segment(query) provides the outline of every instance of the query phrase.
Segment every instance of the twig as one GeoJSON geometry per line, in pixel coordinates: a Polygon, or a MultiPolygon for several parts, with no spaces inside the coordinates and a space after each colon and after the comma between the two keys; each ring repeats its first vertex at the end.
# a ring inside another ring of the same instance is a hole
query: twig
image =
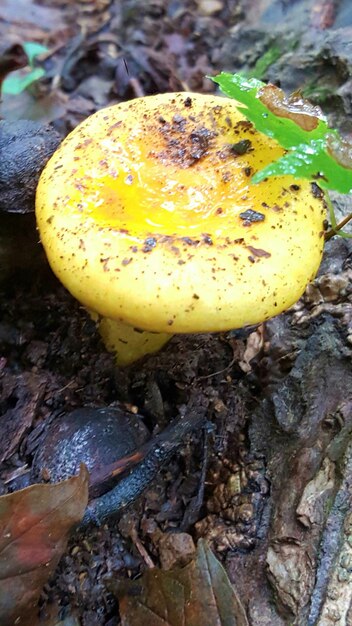
{"type": "Polygon", "coordinates": [[[341,230],[348,222],[352,220],[352,213],[350,213],[342,220],[328,231],[325,234],[325,241],[327,241],[337,234],[337,231],[341,230]]]}
{"type": "Polygon", "coordinates": [[[133,528],[130,534],[132,540],[136,548],[142,557],[145,563],[149,569],[154,569],[155,565],[143,544],[140,539],[137,532],[136,528],[133,528]]]}

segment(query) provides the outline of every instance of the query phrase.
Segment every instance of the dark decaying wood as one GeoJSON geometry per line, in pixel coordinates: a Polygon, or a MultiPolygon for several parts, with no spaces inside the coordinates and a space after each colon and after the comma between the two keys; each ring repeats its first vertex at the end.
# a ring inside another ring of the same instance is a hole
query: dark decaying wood
{"type": "Polygon", "coordinates": [[[34,211],[34,204],[35,192],[40,174],[47,161],[59,145],[60,135],[49,125],[44,125],[36,121],[21,120],[14,122],[0,120],[0,211],[15,213],[26,213],[34,211]]]}
{"type": "Polygon", "coordinates": [[[229,566],[248,601],[248,609],[253,623],[278,625],[290,623],[302,625],[349,624],[351,619],[352,603],[351,576],[352,552],[351,548],[352,464],[351,432],[352,428],[352,380],[351,351],[346,345],[346,338],[339,322],[328,315],[311,324],[309,339],[302,341],[296,331],[295,344],[300,343],[298,355],[290,372],[281,381],[269,384],[250,417],[249,437],[252,451],[265,459],[270,487],[270,496],[262,523],[263,536],[247,560],[241,555],[228,555],[229,566]],[[278,608],[273,612],[271,592],[278,608]]]}

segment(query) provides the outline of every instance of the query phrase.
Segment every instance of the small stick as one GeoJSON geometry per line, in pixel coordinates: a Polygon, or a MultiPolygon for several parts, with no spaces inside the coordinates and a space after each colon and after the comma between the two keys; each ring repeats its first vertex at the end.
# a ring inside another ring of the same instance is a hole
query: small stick
{"type": "Polygon", "coordinates": [[[147,551],[140,539],[138,535],[138,533],[135,527],[131,530],[130,536],[135,546],[138,551],[149,569],[154,569],[155,565],[153,561],[147,551]]]}
{"type": "Polygon", "coordinates": [[[341,230],[351,219],[352,221],[352,213],[349,213],[348,215],[335,226],[325,233],[325,241],[327,241],[331,239],[335,234],[336,236],[337,231],[341,230]]]}

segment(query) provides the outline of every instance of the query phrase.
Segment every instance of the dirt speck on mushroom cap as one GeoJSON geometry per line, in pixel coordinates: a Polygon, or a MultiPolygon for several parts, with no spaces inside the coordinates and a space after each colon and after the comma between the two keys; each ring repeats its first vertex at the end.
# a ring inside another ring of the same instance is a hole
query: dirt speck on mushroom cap
{"type": "Polygon", "coordinates": [[[105,316],[120,319],[145,330],[172,332],[217,331],[262,321],[296,302],[319,266],[323,245],[324,200],[314,196],[309,183],[285,176],[252,186],[249,177],[283,152],[274,141],[257,132],[238,112],[233,101],[224,98],[195,94],[177,93],[141,98],[100,111],[83,122],[63,143],[43,172],[37,192],[37,218],[41,237],[53,270],[68,288],[81,302],[105,316]],[[249,149],[240,154],[231,148],[246,140],[249,149]]]}

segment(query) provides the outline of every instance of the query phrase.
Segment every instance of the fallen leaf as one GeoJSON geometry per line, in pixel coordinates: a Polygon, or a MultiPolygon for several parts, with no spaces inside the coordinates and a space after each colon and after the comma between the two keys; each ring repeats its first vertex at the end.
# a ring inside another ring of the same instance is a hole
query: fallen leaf
{"type": "Polygon", "coordinates": [[[263,348],[264,344],[264,326],[265,325],[261,324],[248,336],[245,350],[242,358],[238,363],[243,372],[248,373],[252,371],[251,361],[260,353],[263,348]]]}
{"type": "Polygon", "coordinates": [[[32,95],[27,89],[16,96],[8,94],[3,94],[2,107],[2,118],[8,122],[22,120],[27,120],[40,121],[42,124],[49,123],[64,116],[66,112],[68,97],[59,90],[55,90],[43,96],[32,95]]]}
{"type": "Polygon", "coordinates": [[[57,7],[45,7],[41,3],[34,0],[16,0],[15,4],[12,0],[2,0],[0,7],[0,34],[3,38],[8,37],[14,32],[16,36],[17,41],[40,40],[48,36],[49,32],[51,38],[59,32],[63,32],[67,27],[63,18],[62,11],[57,7]]]}
{"type": "Polygon", "coordinates": [[[119,582],[111,581],[109,586],[119,599],[121,626],[249,626],[245,611],[235,590],[228,578],[225,570],[204,541],[199,540],[196,557],[190,564],[183,568],[166,571],[155,568],[146,571],[138,581],[119,582]]]}
{"type": "Polygon", "coordinates": [[[61,608],[56,600],[54,603],[48,603],[45,607],[45,614],[44,619],[41,613],[40,620],[40,626],[79,626],[82,625],[76,612],[67,614],[67,606],[65,609],[64,616],[60,618],[60,614],[62,614],[62,606],[61,608]]]}
{"type": "Polygon", "coordinates": [[[30,626],[36,623],[35,614],[37,602],[43,586],[53,572],[66,546],[69,533],[73,526],[81,520],[87,503],[88,495],[88,471],[82,464],[79,475],[57,484],[37,485],[0,497],[0,626],[30,626]]]}
{"type": "Polygon", "coordinates": [[[322,113],[320,108],[303,99],[300,94],[292,94],[288,97],[279,87],[269,84],[260,89],[258,95],[260,100],[274,115],[291,120],[305,131],[311,131],[317,128],[321,117],[322,113]]]}

